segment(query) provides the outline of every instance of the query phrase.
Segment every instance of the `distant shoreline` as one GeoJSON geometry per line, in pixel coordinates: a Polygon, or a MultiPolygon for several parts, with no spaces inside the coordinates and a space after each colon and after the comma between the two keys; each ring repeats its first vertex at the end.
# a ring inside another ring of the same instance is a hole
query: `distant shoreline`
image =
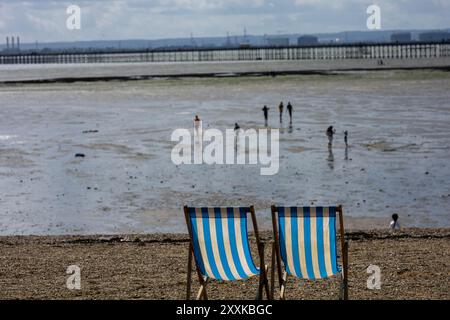
{"type": "Polygon", "coordinates": [[[238,61],[229,61],[220,63],[210,62],[189,63],[185,62],[173,63],[121,63],[99,64],[51,64],[45,65],[41,64],[31,65],[0,65],[0,85],[70,83],[81,82],[136,81],[149,80],[193,78],[223,78],[268,77],[299,75],[333,76],[340,73],[390,71],[418,71],[423,70],[450,72],[450,56],[430,59],[386,59],[382,65],[375,59],[322,60],[278,60],[250,62],[238,61]]]}
{"type": "MultiPolygon", "coordinates": [[[[0,245],[11,245],[28,243],[29,244],[95,244],[108,243],[112,244],[117,243],[163,243],[172,244],[189,242],[189,236],[185,233],[142,233],[140,234],[92,235],[20,235],[0,236],[0,245]]],[[[394,232],[387,228],[383,229],[371,229],[367,230],[349,229],[345,230],[345,239],[355,241],[361,241],[411,239],[450,239],[450,228],[403,228],[394,232]]],[[[262,239],[266,241],[272,241],[272,231],[262,231],[260,234],[262,239]]],[[[251,231],[248,237],[253,238],[254,236],[251,231]]]]}
{"type": "Polygon", "coordinates": [[[131,81],[186,78],[228,78],[251,77],[270,77],[296,75],[310,75],[333,76],[343,73],[360,72],[404,71],[411,71],[430,70],[450,72],[450,65],[445,66],[429,66],[397,67],[369,68],[348,68],[325,70],[288,70],[266,71],[249,71],[224,73],[220,72],[192,73],[168,74],[135,75],[125,76],[71,77],[40,79],[14,80],[0,81],[0,85],[36,84],[48,84],[67,83],[86,82],[131,81]]]}

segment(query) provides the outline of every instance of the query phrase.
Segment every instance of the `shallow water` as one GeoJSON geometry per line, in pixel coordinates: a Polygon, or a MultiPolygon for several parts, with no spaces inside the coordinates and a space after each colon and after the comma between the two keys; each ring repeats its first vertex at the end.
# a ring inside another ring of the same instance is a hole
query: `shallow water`
{"type": "Polygon", "coordinates": [[[271,203],[310,205],[342,204],[348,217],[374,219],[388,225],[390,215],[395,212],[400,214],[403,225],[426,227],[450,227],[450,90],[450,76],[446,73],[426,71],[386,72],[329,76],[305,76],[266,78],[195,79],[14,86],[0,86],[0,234],[75,234],[145,232],[186,232],[181,207],[185,204],[210,205],[256,205],[262,229],[270,228],[269,211],[271,203]],[[269,127],[281,129],[280,144],[280,172],[274,176],[260,176],[260,166],[209,166],[205,165],[175,166],[169,157],[175,143],[169,141],[174,128],[191,128],[194,115],[200,115],[206,127],[222,129],[233,128],[236,121],[243,129],[265,127],[261,108],[266,103],[270,108],[269,127]],[[277,105],[281,100],[293,102],[294,120],[292,127],[278,122],[277,105]],[[329,152],[325,130],[330,125],[334,125],[337,131],[333,150],[329,152]],[[346,152],[342,137],[345,130],[349,131],[350,146],[346,152]],[[74,158],[77,153],[84,153],[86,158],[74,158]],[[99,130],[91,133],[82,133],[87,130],[99,130]]]}

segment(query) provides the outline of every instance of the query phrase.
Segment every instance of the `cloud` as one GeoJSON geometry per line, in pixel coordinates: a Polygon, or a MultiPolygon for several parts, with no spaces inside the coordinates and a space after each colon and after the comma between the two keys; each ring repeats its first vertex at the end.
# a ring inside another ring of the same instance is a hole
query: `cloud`
{"type": "Polygon", "coordinates": [[[0,0],[0,37],[11,35],[20,35],[25,42],[44,41],[58,41],[108,39],[150,39],[168,37],[186,37],[192,32],[197,36],[206,36],[225,35],[228,30],[232,34],[242,34],[244,27],[252,34],[297,33],[335,32],[346,30],[362,30],[366,29],[367,7],[374,2],[381,6],[382,12],[382,29],[399,29],[408,28],[427,29],[448,28],[448,18],[450,14],[450,0],[327,0],[103,0],[77,0],[67,1],[45,0],[0,0]],[[78,31],[70,31],[66,29],[66,7],[71,4],[78,4],[82,10],[82,29],[78,31]]]}

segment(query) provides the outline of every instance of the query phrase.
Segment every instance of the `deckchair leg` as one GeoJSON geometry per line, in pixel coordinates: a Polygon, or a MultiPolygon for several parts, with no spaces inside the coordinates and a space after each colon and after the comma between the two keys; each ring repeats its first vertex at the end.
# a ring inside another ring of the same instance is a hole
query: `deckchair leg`
{"type": "Polygon", "coordinates": [[[203,296],[203,300],[208,300],[208,297],[206,287],[208,282],[206,280],[204,284],[203,287],[204,285],[203,296]]]}
{"type": "Polygon", "coordinates": [[[267,299],[270,300],[272,300],[269,285],[268,278],[269,266],[266,265],[265,268],[265,278],[264,285],[267,299]]]}
{"type": "Polygon", "coordinates": [[[260,257],[260,271],[259,286],[258,291],[257,300],[262,300],[263,298],[263,290],[264,288],[268,299],[270,299],[270,293],[268,284],[267,275],[268,270],[266,264],[265,266],[264,257],[264,243],[259,243],[258,248],[259,253],[260,257]]]}
{"type": "Polygon", "coordinates": [[[343,288],[342,289],[342,299],[344,300],[348,300],[348,242],[345,241],[344,221],[343,217],[343,213],[342,206],[339,206],[337,211],[339,212],[340,236],[340,238],[342,249],[341,248],[342,254],[342,258],[343,268],[342,277],[343,275],[342,284],[343,288]]]}
{"type": "Polygon", "coordinates": [[[343,298],[344,300],[348,300],[348,242],[346,242],[344,243],[343,262],[343,298]]]}
{"type": "Polygon", "coordinates": [[[275,260],[275,249],[276,251],[275,245],[276,247],[275,241],[272,245],[272,249],[271,268],[271,283],[270,287],[271,287],[270,295],[270,299],[272,300],[274,299],[275,281],[275,260]]]}
{"type": "MultiPolygon", "coordinates": [[[[197,297],[197,298],[195,299],[200,300],[203,298],[204,294],[205,286],[203,285],[202,284],[198,292],[197,297]]],[[[205,298],[204,300],[206,300],[205,298]]]]}
{"type": "Polygon", "coordinates": [[[281,300],[285,300],[285,288],[287,280],[287,272],[285,271],[282,277],[282,283],[280,285],[280,298],[281,300]]]}
{"type": "Polygon", "coordinates": [[[190,243],[189,248],[188,260],[187,275],[187,285],[186,300],[190,300],[191,291],[191,287],[192,269],[192,246],[190,243]]]}
{"type": "Polygon", "coordinates": [[[201,281],[201,285],[197,295],[197,300],[199,300],[203,298],[203,300],[208,300],[206,289],[207,284],[208,280],[208,279],[201,281]]]}

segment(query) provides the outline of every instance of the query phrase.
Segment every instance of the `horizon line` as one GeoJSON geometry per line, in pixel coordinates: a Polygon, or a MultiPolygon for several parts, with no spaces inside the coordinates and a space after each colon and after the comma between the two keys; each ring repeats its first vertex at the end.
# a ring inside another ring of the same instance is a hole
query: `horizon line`
{"type": "MultiPolygon", "coordinates": [[[[69,41],[61,40],[52,40],[42,41],[36,40],[32,42],[22,42],[21,45],[29,45],[37,43],[41,44],[64,43],[98,42],[109,42],[132,41],[155,41],[174,40],[197,39],[203,39],[214,38],[218,39],[222,38],[225,39],[229,37],[232,38],[239,37],[237,38],[256,37],[264,37],[268,36],[273,37],[292,36],[297,35],[313,35],[317,36],[329,34],[335,34],[357,32],[366,33],[389,32],[434,32],[445,31],[450,32],[450,27],[435,29],[419,29],[421,28],[396,29],[363,30],[345,30],[330,32],[295,33],[261,34],[255,34],[223,35],[199,36],[183,36],[164,37],[148,39],[144,38],[124,38],[102,39],[80,40],[69,41]]],[[[5,37],[21,37],[13,34],[5,37]]],[[[4,44],[0,44],[0,46],[4,46],[4,44]]]]}

